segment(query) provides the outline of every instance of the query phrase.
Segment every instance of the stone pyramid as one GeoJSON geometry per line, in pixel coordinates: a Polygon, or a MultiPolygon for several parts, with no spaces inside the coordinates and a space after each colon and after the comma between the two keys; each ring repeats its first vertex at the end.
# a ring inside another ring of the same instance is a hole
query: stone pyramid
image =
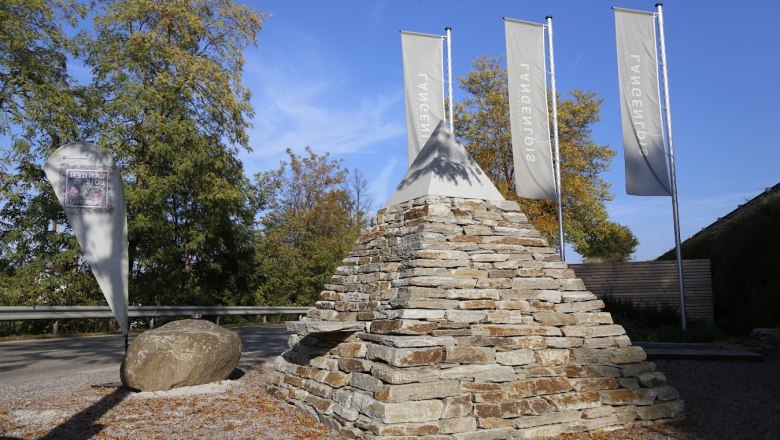
{"type": "Polygon", "coordinates": [[[487,200],[504,200],[504,198],[480,167],[473,159],[462,145],[457,142],[454,135],[444,121],[441,120],[409,168],[389,200],[388,205],[393,205],[427,195],[438,195],[487,200]]]}
{"type": "Polygon", "coordinates": [[[351,438],[397,439],[420,436],[429,439],[490,439],[547,437],[569,432],[613,429],[634,424],[683,419],[685,407],[676,390],[665,384],[665,376],[647,359],[642,347],[632,346],[622,327],[614,324],[602,301],[596,298],[547,244],[514,202],[480,200],[428,195],[379,210],[371,228],[359,238],[305,319],[287,324],[295,333],[290,340],[290,349],[277,358],[269,390],[351,438]]]}

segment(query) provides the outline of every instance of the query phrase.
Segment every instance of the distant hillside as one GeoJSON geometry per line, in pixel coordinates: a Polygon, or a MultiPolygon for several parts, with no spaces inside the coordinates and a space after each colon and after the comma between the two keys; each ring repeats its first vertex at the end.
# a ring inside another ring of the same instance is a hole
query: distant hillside
{"type": "MultiPolygon", "coordinates": [[[[734,333],[744,333],[756,327],[780,327],[780,183],[744,204],[682,243],[682,259],[710,258],[711,262],[716,324],[725,330],[734,333]]],[[[674,248],[657,259],[670,260],[675,258],[674,248]]]]}

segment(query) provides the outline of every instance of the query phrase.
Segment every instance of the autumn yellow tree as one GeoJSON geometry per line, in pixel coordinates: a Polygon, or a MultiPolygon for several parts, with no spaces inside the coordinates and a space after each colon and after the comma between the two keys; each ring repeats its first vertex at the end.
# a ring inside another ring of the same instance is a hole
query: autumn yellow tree
{"type": "MultiPolygon", "coordinates": [[[[626,261],[639,243],[629,229],[608,219],[605,203],[612,199],[608,183],[601,178],[601,173],[607,170],[615,152],[606,146],[596,144],[591,137],[591,127],[600,120],[599,108],[602,101],[593,93],[573,89],[569,99],[561,101],[558,95],[558,111],[565,238],[585,259],[602,259],[612,261],[626,261]]],[[[461,87],[468,95],[463,101],[454,103],[456,135],[495,184],[505,198],[518,201],[531,222],[550,242],[559,248],[557,226],[557,206],[555,201],[522,199],[515,193],[506,70],[501,65],[499,57],[483,56],[473,61],[473,69],[460,78],[461,87]]]]}

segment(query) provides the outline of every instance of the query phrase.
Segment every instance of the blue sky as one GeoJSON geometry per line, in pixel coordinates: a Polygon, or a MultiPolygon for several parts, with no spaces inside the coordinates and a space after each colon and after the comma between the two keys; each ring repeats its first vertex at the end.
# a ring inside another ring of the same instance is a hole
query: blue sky
{"type": "MultiPolygon", "coordinates": [[[[328,152],[351,169],[358,168],[367,176],[377,204],[384,204],[406,169],[406,143],[399,30],[442,34],[447,26],[453,27],[453,76],[464,76],[476,56],[505,54],[502,17],[542,22],[548,14],[553,16],[558,92],[577,88],[595,92],[602,98],[601,121],[593,127],[593,139],[617,151],[611,170],[604,175],[616,198],[607,205],[611,219],[628,226],[640,240],[635,260],[652,259],[674,246],[671,198],[626,196],[619,114],[613,6],[653,11],[653,1],[475,1],[413,0],[335,1],[274,0],[247,3],[269,14],[260,34],[258,47],[246,51],[245,84],[252,89],[256,115],[249,139],[254,151],[241,155],[248,175],[276,167],[288,147],[300,153],[307,144],[318,153],[328,152]]],[[[776,127],[780,93],[775,85],[780,55],[775,43],[780,22],[780,6],[773,1],[739,1],[667,1],[664,13],[682,239],[687,238],[780,180],[778,142],[772,127],[776,127]]],[[[464,97],[456,82],[455,100],[464,97]]],[[[578,260],[570,251],[568,261],[578,260]]]]}

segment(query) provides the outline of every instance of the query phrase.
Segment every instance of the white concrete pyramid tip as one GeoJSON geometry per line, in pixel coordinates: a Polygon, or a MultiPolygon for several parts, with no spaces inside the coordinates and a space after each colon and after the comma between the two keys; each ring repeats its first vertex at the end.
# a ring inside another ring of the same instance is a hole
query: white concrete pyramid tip
{"type": "Polygon", "coordinates": [[[479,166],[462,145],[457,142],[452,132],[445,123],[441,121],[418,154],[387,203],[389,206],[428,195],[437,195],[471,199],[492,200],[504,200],[504,198],[479,166]]]}

